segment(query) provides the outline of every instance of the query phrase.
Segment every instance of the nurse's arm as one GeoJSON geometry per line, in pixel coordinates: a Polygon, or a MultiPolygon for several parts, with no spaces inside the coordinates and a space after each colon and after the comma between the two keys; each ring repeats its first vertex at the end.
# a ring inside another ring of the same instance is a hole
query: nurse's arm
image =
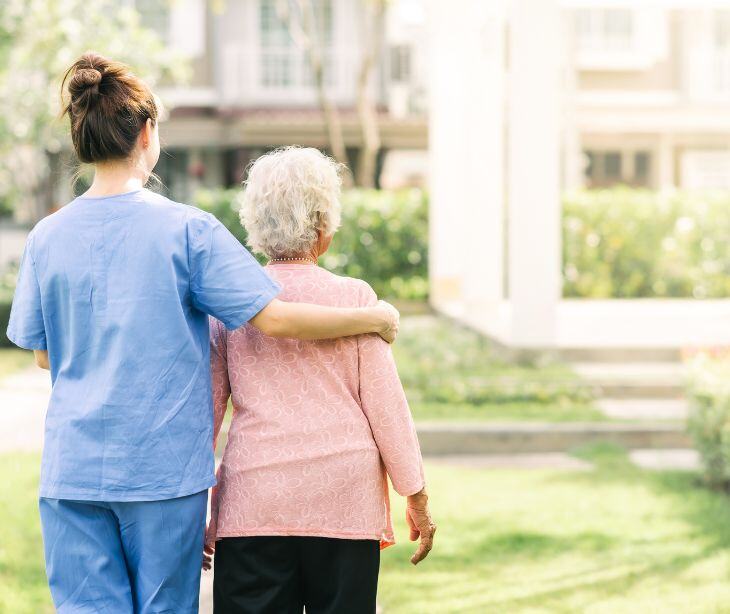
{"type": "Polygon", "coordinates": [[[48,352],[45,350],[34,350],[35,364],[39,367],[43,369],[50,370],[50,365],[48,356],[48,352]]]}
{"type": "Polygon", "coordinates": [[[371,307],[344,308],[289,302],[274,299],[255,316],[249,322],[266,335],[274,337],[286,337],[306,340],[329,339],[369,333],[376,333],[391,344],[398,334],[399,318],[398,311],[391,305],[383,301],[371,307]]]}

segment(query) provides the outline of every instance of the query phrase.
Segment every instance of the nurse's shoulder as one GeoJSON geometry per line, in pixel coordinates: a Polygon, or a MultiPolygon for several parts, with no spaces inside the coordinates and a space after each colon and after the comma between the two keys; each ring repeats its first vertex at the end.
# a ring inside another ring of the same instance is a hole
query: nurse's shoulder
{"type": "Polygon", "coordinates": [[[161,194],[153,192],[145,189],[143,196],[149,206],[151,211],[161,216],[180,223],[187,227],[191,225],[198,226],[207,226],[220,225],[220,222],[211,214],[191,205],[174,201],[161,194]]]}

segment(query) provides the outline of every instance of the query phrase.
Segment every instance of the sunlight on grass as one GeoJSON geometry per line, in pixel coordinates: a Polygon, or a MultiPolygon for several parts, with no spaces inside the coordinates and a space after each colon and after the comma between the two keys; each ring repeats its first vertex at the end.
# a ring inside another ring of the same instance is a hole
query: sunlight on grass
{"type": "Polygon", "coordinates": [[[414,569],[407,560],[413,547],[404,528],[402,498],[393,497],[399,545],[384,552],[379,598],[387,614],[494,612],[598,612],[603,613],[723,611],[730,599],[730,500],[698,486],[692,474],[644,472],[632,467],[621,453],[600,447],[595,454],[584,451],[580,455],[598,464],[594,472],[473,470],[428,463],[427,472],[434,516],[439,527],[435,549],[424,564],[414,569]]]}
{"type": "MultiPolygon", "coordinates": [[[[645,472],[632,466],[622,451],[612,446],[595,446],[578,451],[577,455],[595,464],[595,471],[465,469],[430,460],[426,466],[433,513],[439,527],[434,550],[426,561],[415,568],[407,561],[415,546],[409,541],[403,520],[403,498],[392,496],[398,545],[383,552],[379,599],[387,614],[575,612],[626,614],[637,612],[667,612],[698,613],[726,611],[730,598],[730,498],[700,487],[693,473],[645,472]]],[[[6,478],[0,486],[0,611],[16,614],[43,614],[51,611],[44,573],[36,497],[39,459],[36,455],[0,456],[0,471],[6,478]]]]}
{"type": "Polygon", "coordinates": [[[43,560],[43,550],[39,522],[37,495],[40,461],[36,454],[0,455],[0,475],[4,476],[0,483],[0,575],[0,612],[19,614],[42,614],[53,611],[47,586],[43,560]]]}

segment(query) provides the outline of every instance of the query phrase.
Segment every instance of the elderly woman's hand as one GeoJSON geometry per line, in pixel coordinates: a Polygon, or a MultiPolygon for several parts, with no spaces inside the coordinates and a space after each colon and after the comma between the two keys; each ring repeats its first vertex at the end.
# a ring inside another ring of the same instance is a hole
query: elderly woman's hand
{"type": "Polygon", "coordinates": [[[377,304],[376,309],[379,309],[383,319],[384,325],[384,329],[378,333],[382,338],[389,343],[393,343],[397,336],[399,329],[399,325],[400,315],[398,311],[394,306],[387,302],[380,299],[377,304]]]}
{"type": "Polygon", "coordinates": [[[412,564],[416,565],[421,561],[427,557],[433,546],[433,540],[437,527],[433,522],[428,507],[428,497],[424,489],[417,493],[407,497],[406,519],[410,528],[410,537],[411,541],[416,541],[420,536],[420,543],[417,550],[411,558],[412,564]]]}

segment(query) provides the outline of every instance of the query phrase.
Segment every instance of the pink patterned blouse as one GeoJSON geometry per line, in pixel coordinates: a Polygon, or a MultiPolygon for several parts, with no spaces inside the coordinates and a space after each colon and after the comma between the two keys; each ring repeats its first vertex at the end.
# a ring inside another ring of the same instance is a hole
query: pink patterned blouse
{"type": "MultiPolygon", "coordinates": [[[[327,341],[302,341],[267,337],[250,325],[228,332],[220,322],[211,322],[213,384],[216,440],[230,396],[234,411],[227,442],[211,504],[211,518],[205,542],[231,536],[288,535],[380,540],[382,548],[394,543],[389,506],[386,472],[398,493],[405,496],[420,491],[424,486],[423,466],[415,428],[388,344],[375,334],[327,341]]],[[[270,264],[266,271],[283,286],[282,300],[346,307],[366,306],[377,302],[373,290],[362,280],[340,277],[312,264],[270,264]]]]}

